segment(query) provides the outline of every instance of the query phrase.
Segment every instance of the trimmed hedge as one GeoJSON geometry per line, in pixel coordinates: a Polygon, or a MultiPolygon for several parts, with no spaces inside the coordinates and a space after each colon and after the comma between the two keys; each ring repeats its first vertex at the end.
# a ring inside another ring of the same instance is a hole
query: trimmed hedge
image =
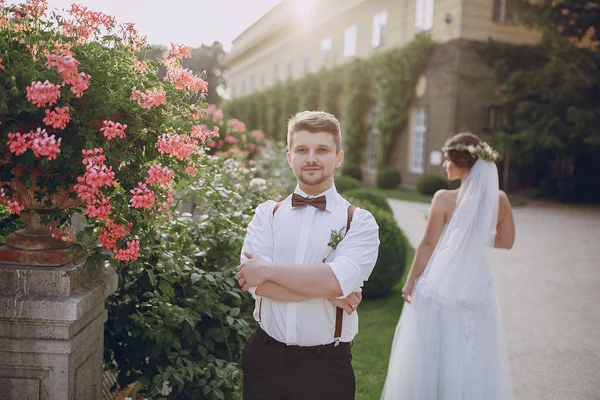
{"type": "Polygon", "coordinates": [[[380,242],[378,258],[373,271],[363,287],[363,295],[368,298],[379,297],[388,295],[393,287],[401,280],[407,267],[407,254],[410,245],[404,233],[397,224],[393,215],[381,209],[372,203],[361,199],[349,197],[348,200],[356,206],[369,211],[375,219],[379,227],[379,238],[380,242]]]}
{"type": "Polygon", "coordinates": [[[339,194],[349,190],[356,189],[360,188],[362,186],[360,182],[356,179],[352,177],[340,175],[340,176],[335,177],[334,183],[339,194]]]}
{"type": "Polygon", "coordinates": [[[422,194],[427,195],[434,195],[438,190],[447,189],[449,188],[449,182],[445,179],[441,177],[437,176],[429,175],[425,175],[420,178],[417,183],[417,191],[422,194]]]}
{"type": "Polygon", "coordinates": [[[391,189],[396,187],[401,184],[401,176],[400,172],[393,167],[383,167],[377,170],[376,182],[378,187],[385,189],[391,189]]]}
{"type": "Polygon", "coordinates": [[[362,179],[362,172],[361,168],[358,165],[350,163],[344,163],[341,170],[342,174],[342,176],[351,177],[359,181],[359,183],[362,179]]]}
{"type": "Polygon", "coordinates": [[[366,201],[372,204],[382,210],[390,214],[393,214],[392,210],[387,201],[386,198],[381,195],[374,192],[368,188],[359,188],[345,191],[342,195],[346,198],[352,198],[366,201]]]}

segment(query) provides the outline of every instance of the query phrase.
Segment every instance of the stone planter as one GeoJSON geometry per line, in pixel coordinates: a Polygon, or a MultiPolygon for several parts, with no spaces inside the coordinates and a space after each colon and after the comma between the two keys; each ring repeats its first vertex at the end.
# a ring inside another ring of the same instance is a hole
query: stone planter
{"type": "MultiPolygon", "coordinates": [[[[36,191],[40,191],[39,187],[35,186],[27,188],[21,181],[15,180],[8,183],[20,202],[26,208],[21,212],[21,216],[25,221],[26,227],[11,234],[6,238],[6,245],[0,247],[0,263],[24,265],[49,266],[61,266],[73,261],[77,258],[83,257],[85,254],[70,251],[68,242],[52,237],[49,226],[42,223],[42,218],[49,215],[52,209],[65,209],[75,207],[81,204],[80,200],[68,197],[71,191],[61,190],[55,194],[47,195],[40,200],[36,199],[36,191]]],[[[31,177],[36,179],[40,178],[41,170],[30,169],[31,177]]],[[[24,169],[15,169],[14,173],[16,177],[20,177],[24,169]]]]}
{"type": "Polygon", "coordinates": [[[54,208],[62,209],[78,206],[78,199],[71,199],[67,190],[46,197],[39,202],[34,196],[36,188],[27,188],[16,180],[9,183],[13,191],[25,207],[21,214],[28,226],[6,237],[6,244],[0,248],[0,399],[7,400],[102,400],[104,322],[108,319],[104,300],[116,290],[118,279],[115,271],[109,267],[94,271],[85,268],[86,252],[74,252],[69,249],[69,243],[52,237],[49,227],[40,220],[54,208]]]}

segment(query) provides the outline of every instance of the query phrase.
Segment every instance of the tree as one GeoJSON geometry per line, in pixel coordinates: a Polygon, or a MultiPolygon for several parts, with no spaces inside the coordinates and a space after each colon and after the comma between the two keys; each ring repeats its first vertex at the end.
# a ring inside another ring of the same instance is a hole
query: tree
{"type": "MultiPolygon", "coordinates": [[[[221,98],[217,89],[225,84],[223,76],[223,68],[222,63],[225,52],[221,43],[216,41],[210,46],[203,44],[200,47],[192,49],[192,57],[188,59],[184,59],[182,63],[183,67],[191,70],[197,75],[202,77],[208,84],[209,89],[207,94],[206,101],[210,104],[220,104],[221,98]]],[[[168,53],[168,47],[161,45],[151,45],[145,51],[145,59],[160,60],[168,53]]],[[[160,67],[157,75],[162,78],[166,75],[165,67],[160,67]]]]}
{"type": "Polygon", "coordinates": [[[519,18],[525,25],[542,32],[542,40],[538,46],[518,46],[491,41],[484,49],[484,57],[494,70],[496,84],[500,94],[496,105],[502,108],[508,116],[494,131],[494,136],[509,152],[521,176],[528,176],[528,183],[541,187],[544,195],[567,200],[591,200],[600,198],[600,179],[596,171],[600,169],[600,133],[596,128],[600,123],[600,55],[597,42],[598,34],[593,28],[591,21],[598,16],[599,8],[593,6],[594,2],[556,1],[544,0],[533,5],[525,0],[519,0],[515,5],[519,18]]]}

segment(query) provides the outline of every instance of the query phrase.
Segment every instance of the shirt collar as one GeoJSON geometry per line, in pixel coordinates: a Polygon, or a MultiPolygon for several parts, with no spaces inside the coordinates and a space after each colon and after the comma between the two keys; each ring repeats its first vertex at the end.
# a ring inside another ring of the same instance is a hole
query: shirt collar
{"type": "Polygon", "coordinates": [[[297,186],[293,192],[307,198],[311,198],[318,197],[324,195],[326,196],[326,210],[331,213],[334,209],[335,205],[337,201],[338,193],[334,184],[330,188],[323,192],[317,195],[310,195],[306,193],[297,186]]]}

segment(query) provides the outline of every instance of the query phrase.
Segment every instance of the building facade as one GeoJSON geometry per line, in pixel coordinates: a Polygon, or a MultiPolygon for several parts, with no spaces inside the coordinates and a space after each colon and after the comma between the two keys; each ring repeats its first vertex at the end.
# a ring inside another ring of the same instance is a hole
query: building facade
{"type": "MultiPolygon", "coordinates": [[[[493,111],[486,107],[482,85],[469,85],[463,82],[462,74],[469,73],[485,77],[489,72],[472,47],[474,41],[486,41],[491,38],[512,43],[525,44],[536,43],[540,37],[539,33],[530,31],[519,25],[515,14],[510,11],[510,0],[284,0],[232,41],[234,46],[225,61],[226,75],[231,99],[240,98],[268,88],[284,80],[299,78],[307,74],[340,65],[357,57],[367,58],[386,49],[407,44],[419,33],[428,31],[438,44],[415,88],[416,97],[410,111],[410,120],[405,132],[399,132],[393,152],[392,163],[402,174],[404,183],[411,187],[422,174],[443,175],[440,149],[447,137],[457,132],[468,130],[479,134],[493,121],[493,111]]],[[[370,124],[363,168],[365,179],[372,182],[377,164],[377,132],[374,122],[377,117],[377,105],[370,113],[370,124]]]]}

